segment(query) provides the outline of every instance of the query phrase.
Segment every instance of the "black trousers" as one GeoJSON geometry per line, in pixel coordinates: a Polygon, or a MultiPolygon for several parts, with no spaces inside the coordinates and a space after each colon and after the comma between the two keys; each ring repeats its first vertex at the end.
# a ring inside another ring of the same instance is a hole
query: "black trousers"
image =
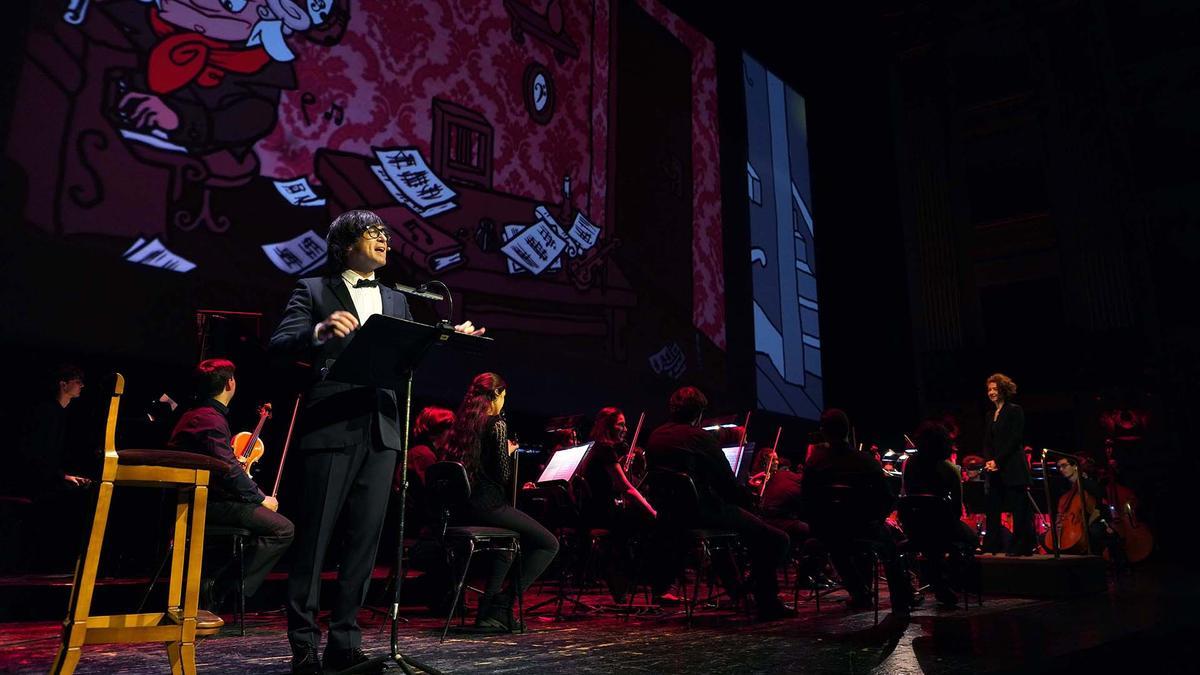
{"type": "MultiPolygon", "coordinates": [[[[726,505],[715,511],[703,514],[700,519],[703,527],[735,531],[750,554],[750,579],[752,592],[760,608],[778,602],[778,589],[777,570],[786,561],[791,541],[785,532],[768,524],[743,508],[726,505]]],[[[655,536],[655,545],[651,547],[654,592],[659,595],[666,591],[671,581],[678,578],[683,567],[687,548],[693,542],[683,539],[683,533],[666,532],[661,530],[655,536]]],[[[716,557],[712,563],[727,588],[740,580],[731,579],[732,561],[725,557],[716,557]]]]}
{"type": "Polygon", "coordinates": [[[922,578],[936,591],[949,589],[949,581],[946,575],[946,554],[961,546],[972,553],[978,542],[978,534],[973,528],[960,520],[955,520],[943,524],[936,532],[936,536],[925,538],[914,542],[925,558],[925,565],[922,571],[922,578]]]}
{"type": "MultiPolygon", "coordinates": [[[[511,506],[503,505],[492,508],[484,508],[471,504],[461,514],[461,521],[470,525],[481,525],[512,530],[520,534],[521,557],[521,575],[517,582],[517,589],[523,593],[548,567],[558,552],[559,543],[554,535],[529,515],[511,506]]],[[[512,556],[496,555],[485,588],[485,599],[489,600],[501,593],[504,581],[513,563],[512,556]]],[[[506,601],[510,601],[512,597],[506,597],[506,601]]]]}
{"type": "MultiPolygon", "coordinates": [[[[259,504],[218,500],[208,502],[206,517],[206,524],[240,527],[252,532],[252,538],[244,543],[244,585],[246,597],[254,595],[268,574],[286,551],[294,536],[294,525],[289,519],[259,504]]],[[[232,590],[232,567],[227,560],[226,564],[215,570],[212,576],[218,579],[221,595],[226,590],[232,590]]]]}
{"type": "Polygon", "coordinates": [[[331,613],[327,649],[349,649],[361,647],[361,632],[357,620],[359,611],[365,601],[390,494],[397,452],[386,449],[375,449],[368,444],[329,451],[310,451],[302,459],[304,493],[298,504],[300,508],[299,528],[293,545],[295,556],[288,583],[288,637],[293,647],[318,644],[320,633],[316,620],[320,595],[320,575],[330,543],[336,541],[340,561],[331,613]],[[343,526],[336,539],[334,529],[340,518],[343,526]]]}
{"type": "Polygon", "coordinates": [[[844,524],[839,527],[828,526],[815,528],[815,534],[829,553],[830,561],[837,572],[849,594],[856,599],[868,597],[875,572],[873,567],[863,565],[855,558],[860,546],[855,540],[867,540],[877,543],[880,548],[880,557],[884,568],[890,595],[894,604],[907,601],[912,595],[913,591],[906,569],[898,553],[897,540],[902,537],[893,527],[883,522],[870,522],[849,527],[844,524]]]}
{"type": "Polygon", "coordinates": [[[1005,485],[999,476],[992,474],[987,484],[986,507],[986,533],[983,544],[983,552],[1001,552],[1003,537],[1001,518],[1001,513],[1007,511],[1012,513],[1013,521],[1013,531],[1011,541],[1007,548],[1007,553],[1027,554],[1033,551],[1037,544],[1033,520],[1033,511],[1027,485],[1005,485]]]}

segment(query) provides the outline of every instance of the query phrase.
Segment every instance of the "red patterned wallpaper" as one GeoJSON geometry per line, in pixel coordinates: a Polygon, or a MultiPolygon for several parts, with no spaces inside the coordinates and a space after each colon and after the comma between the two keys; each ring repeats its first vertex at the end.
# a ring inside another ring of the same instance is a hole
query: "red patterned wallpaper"
{"type": "Polygon", "coordinates": [[[284,93],[277,129],[257,146],[265,175],[280,178],[312,175],[314,153],[322,147],[369,154],[372,146],[416,145],[428,159],[432,129],[431,99],[441,97],[481,113],[495,129],[494,189],[556,203],[560,201],[563,176],[571,176],[573,204],[597,223],[605,223],[606,153],[607,131],[608,63],[608,0],[564,0],[562,4],[565,32],[579,48],[579,56],[559,65],[548,45],[527,34],[522,45],[514,41],[511,21],[501,0],[461,2],[449,0],[398,3],[390,0],[355,0],[348,30],[334,49],[292,39],[299,90],[284,93]],[[555,114],[546,126],[534,122],[526,111],[522,97],[523,73],[528,64],[536,61],[551,71],[557,91],[555,114]],[[324,117],[334,103],[344,108],[344,124],[336,125],[336,116],[324,117]],[[304,105],[305,92],[317,100],[304,105]]]}

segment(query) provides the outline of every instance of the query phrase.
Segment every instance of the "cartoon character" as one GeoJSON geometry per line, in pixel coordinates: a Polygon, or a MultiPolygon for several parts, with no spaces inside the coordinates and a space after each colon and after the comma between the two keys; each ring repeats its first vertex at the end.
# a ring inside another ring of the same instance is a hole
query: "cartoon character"
{"type": "Polygon", "coordinates": [[[328,15],[328,4],[321,1],[297,3],[292,0],[117,0],[96,7],[119,25],[138,53],[139,70],[114,69],[106,75],[106,113],[128,138],[154,144],[156,139],[164,142],[163,147],[185,149],[188,153],[206,154],[226,149],[241,157],[247,154],[254,143],[268,134],[276,125],[280,91],[296,87],[295,71],[290,63],[294,58],[285,37],[309,29],[328,15]]]}

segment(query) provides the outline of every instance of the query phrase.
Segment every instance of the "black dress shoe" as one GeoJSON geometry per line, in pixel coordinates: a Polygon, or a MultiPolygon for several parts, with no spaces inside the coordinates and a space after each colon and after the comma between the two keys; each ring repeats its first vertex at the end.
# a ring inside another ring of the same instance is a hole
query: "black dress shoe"
{"type": "Polygon", "coordinates": [[[293,675],[323,675],[322,665],[318,655],[316,647],[311,645],[293,646],[293,658],[291,664],[291,671],[293,675]]]}
{"type": "MultiPolygon", "coordinates": [[[[342,649],[334,649],[326,648],[323,661],[327,672],[340,672],[371,660],[360,648],[342,649]]],[[[384,664],[380,662],[375,664],[370,668],[359,672],[374,674],[384,672],[384,664]]]]}
{"type": "Polygon", "coordinates": [[[765,606],[759,607],[757,613],[757,621],[762,622],[767,622],[797,617],[797,613],[795,609],[790,608],[780,602],[776,602],[765,606]]]}

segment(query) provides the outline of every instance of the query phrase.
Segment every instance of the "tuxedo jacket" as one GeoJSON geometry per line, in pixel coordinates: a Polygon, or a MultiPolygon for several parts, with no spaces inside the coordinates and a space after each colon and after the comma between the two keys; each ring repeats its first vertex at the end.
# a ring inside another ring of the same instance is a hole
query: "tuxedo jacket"
{"type": "MultiPolygon", "coordinates": [[[[400,418],[394,390],[322,379],[324,374],[355,336],[356,331],[344,338],[333,337],[320,345],[314,345],[313,336],[315,326],[335,311],[347,311],[358,317],[357,311],[341,276],[302,278],[292,293],[283,318],[270,339],[271,352],[310,363],[314,381],[308,391],[299,429],[299,448],[307,450],[333,450],[362,445],[378,445],[397,451],[401,445],[400,418]]],[[[381,284],[382,314],[412,320],[408,305],[402,294],[381,284]]]]}
{"type": "Polygon", "coordinates": [[[996,461],[998,468],[997,475],[1004,485],[1026,485],[1030,483],[1029,470],[1023,447],[1024,414],[1020,406],[1010,402],[1005,402],[998,416],[993,420],[994,411],[986,412],[986,424],[984,442],[984,458],[996,461]]]}

